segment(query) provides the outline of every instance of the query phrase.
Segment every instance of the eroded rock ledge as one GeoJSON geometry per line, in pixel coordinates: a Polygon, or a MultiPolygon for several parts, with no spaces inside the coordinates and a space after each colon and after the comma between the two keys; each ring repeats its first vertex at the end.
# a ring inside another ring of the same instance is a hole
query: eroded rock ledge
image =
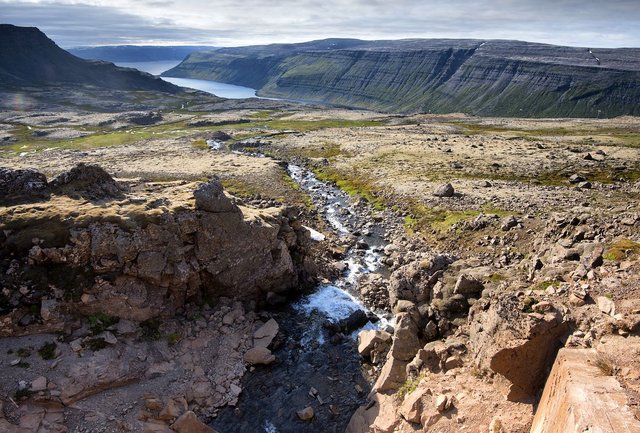
{"type": "MultiPolygon", "coordinates": [[[[248,365],[246,353],[258,347],[265,352],[278,328],[260,308],[279,301],[313,281],[315,267],[309,255],[310,233],[301,226],[296,209],[276,208],[256,209],[242,206],[241,201],[226,195],[218,179],[197,183],[180,182],[147,184],[116,182],[98,166],[79,166],[48,183],[41,175],[27,174],[43,181],[38,195],[21,194],[17,185],[2,184],[20,196],[20,201],[2,209],[0,240],[0,337],[7,348],[0,361],[13,366],[0,387],[0,427],[28,431],[59,431],[103,425],[113,410],[120,411],[113,421],[120,431],[172,431],[194,423],[195,413],[205,419],[216,414],[216,408],[236,402],[241,391],[240,380],[248,365]],[[102,404],[113,404],[111,412],[98,408],[102,404]],[[258,332],[267,322],[272,333],[258,332]]],[[[24,173],[10,174],[4,177],[24,185],[24,173]]]]}

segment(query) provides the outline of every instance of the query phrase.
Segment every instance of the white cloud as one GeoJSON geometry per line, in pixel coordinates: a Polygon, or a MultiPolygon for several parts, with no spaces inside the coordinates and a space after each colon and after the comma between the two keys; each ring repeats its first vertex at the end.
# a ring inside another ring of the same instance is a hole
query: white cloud
{"type": "Polygon", "coordinates": [[[610,0],[606,2],[591,0],[420,0],[247,0],[243,1],[233,0],[83,0],[26,0],[18,2],[0,0],[0,20],[12,24],[37,26],[63,46],[127,43],[193,43],[228,45],[300,41],[331,37],[357,37],[369,39],[395,39],[404,37],[506,39],[516,39],[570,45],[593,46],[640,46],[640,9],[636,0],[610,0]]]}

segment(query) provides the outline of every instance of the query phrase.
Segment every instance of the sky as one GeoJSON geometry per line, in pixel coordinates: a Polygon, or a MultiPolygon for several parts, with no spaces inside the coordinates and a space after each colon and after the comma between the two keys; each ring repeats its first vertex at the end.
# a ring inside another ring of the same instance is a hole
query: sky
{"type": "Polygon", "coordinates": [[[298,42],[331,37],[349,37],[365,39],[438,38],[511,39],[584,47],[640,47],[640,0],[112,0],[32,0],[14,1],[0,0],[0,23],[38,27],[63,48],[98,45],[196,45],[235,46],[256,44],[298,42]]]}

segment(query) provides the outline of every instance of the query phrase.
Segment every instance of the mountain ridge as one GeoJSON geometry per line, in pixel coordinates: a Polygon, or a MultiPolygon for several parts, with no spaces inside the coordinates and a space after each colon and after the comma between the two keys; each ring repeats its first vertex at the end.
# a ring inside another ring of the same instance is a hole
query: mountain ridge
{"type": "Polygon", "coordinates": [[[151,90],[174,94],[182,92],[181,88],[151,75],[134,69],[118,67],[109,62],[84,60],[69,53],[58,46],[36,27],[20,27],[7,24],[0,24],[0,86],[26,87],[31,86],[62,85],[86,85],[115,90],[151,90]]]}
{"type": "Polygon", "coordinates": [[[212,51],[191,53],[181,64],[163,74],[167,76],[208,79],[256,88],[261,96],[313,101],[386,111],[447,113],[458,112],[480,115],[543,117],[609,117],[640,114],[640,48],[594,49],[502,40],[411,39],[390,41],[364,41],[353,39],[328,39],[297,44],[275,44],[259,46],[220,48],[212,51]]]}

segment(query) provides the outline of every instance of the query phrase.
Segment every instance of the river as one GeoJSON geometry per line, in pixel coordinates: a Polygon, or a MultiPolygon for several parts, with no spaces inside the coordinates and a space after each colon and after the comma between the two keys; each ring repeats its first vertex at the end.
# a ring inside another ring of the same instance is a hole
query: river
{"type": "MultiPolygon", "coordinates": [[[[207,92],[223,98],[234,99],[243,99],[256,97],[256,89],[223,83],[215,81],[183,78],[165,77],[160,77],[164,80],[179,86],[191,88],[207,92]]],[[[169,70],[181,62],[177,60],[172,61],[131,62],[119,62],[115,64],[118,66],[133,68],[158,76],[163,72],[169,70]]]]}
{"type": "MultiPolygon", "coordinates": [[[[278,361],[268,367],[259,366],[247,372],[242,380],[243,391],[235,408],[224,408],[211,423],[212,428],[225,432],[262,433],[342,433],[355,410],[366,401],[371,385],[364,376],[356,346],[357,329],[342,338],[338,338],[330,332],[327,325],[345,319],[358,310],[364,311],[371,320],[363,328],[386,327],[390,325],[384,313],[375,314],[369,311],[359,299],[358,282],[360,275],[371,272],[384,272],[384,266],[381,262],[383,248],[386,244],[382,227],[372,222],[367,209],[356,205],[348,195],[333,185],[316,179],[313,173],[299,166],[289,164],[287,170],[292,179],[307,192],[335,235],[349,241],[352,246],[343,258],[346,268],[342,276],[331,284],[319,284],[315,290],[272,314],[281,327],[273,352],[278,361]],[[296,411],[309,406],[313,407],[315,416],[311,423],[304,423],[297,418],[296,411]],[[363,248],[365,242],[369,247],[363,248]]],[[[311,236],[322,240],[322,235],[314,231],[311,236]]]]}

